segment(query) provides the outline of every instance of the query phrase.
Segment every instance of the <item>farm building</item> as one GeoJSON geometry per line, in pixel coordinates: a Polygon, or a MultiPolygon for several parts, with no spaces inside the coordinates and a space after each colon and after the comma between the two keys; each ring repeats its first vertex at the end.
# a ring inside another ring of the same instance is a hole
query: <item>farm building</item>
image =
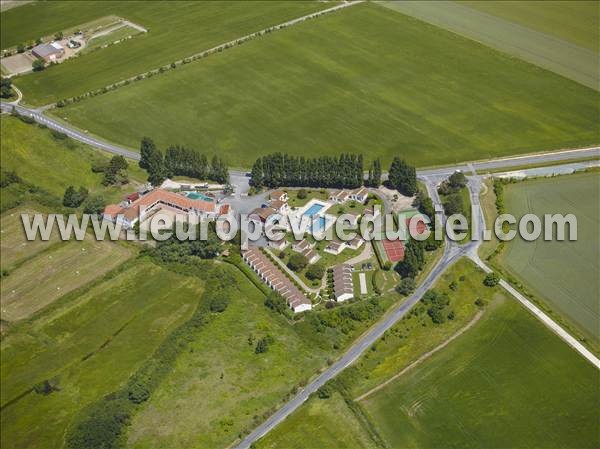
{"type": "Polygon", "coordinates": [[[354,291],[352,275],[352,268],[350,265],[342,264],[334,267],[332,275],[333,275],[333,280],[334,294],[336,301],[341,302],[350,299],[354,297],[354,291]]]}
{"type": "Polygon", "coordinates": [[[40,58],[48,62],[52,62],[64,56],[65,52],[64,48],[60,44],[56,42],[50,43],[43,43],[36,46],[32,49],[32,53],[35,57],[40,58]]]}
{"type": "Polygon", "coordinates": [[[127,228],[131,228],[139,221],[143,221],[153,212],[163,209],[169,210],[180,215],[187,215],[191,217],[197,217],[201,219],[214,219],[222,215],[228,215],[231,211],[229,205],[221,205],[214,201],[193,200],[182,195],[160,189],[156,189],[141,197],[138,193],[127,195],[122,203],[118,205],[114,204],[109,205],[104,209],[103,216],[105,219],[123,224],[127,228]]]}
{"type": "Polygon", "coordinates": [[[312,309],[312,303],[271,261],[260,249],[254,247],[242,253],[242,258],[259,276],[268,286],[283,296],[286,300],[290,308],[296,313],[312,309]]]}

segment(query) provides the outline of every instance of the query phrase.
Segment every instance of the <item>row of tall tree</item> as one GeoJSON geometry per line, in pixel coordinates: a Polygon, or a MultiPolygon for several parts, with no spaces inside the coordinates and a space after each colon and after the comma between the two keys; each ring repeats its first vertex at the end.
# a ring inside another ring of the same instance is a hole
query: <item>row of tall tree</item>
{"type": "Polygon", "coordinates": [[[315,158],[307,158],[303,156],[294,156],[277,152],[257,159],[253,166],[251,173],[251,184],[257,188],[267,187],[272,188],[283,186],[329,187],[344,188],[355,188],[363,185],[363,160],[362,155],[348,154],[342,154],[338,157],[322,156],[315,158]]]}
{"type": "MultiPolygon", "coordinates": [[[[281,153],[275,153],[258,158],[251,169],[251,185],[257,188],[274,188],[282,186],[297,187],[316,187],[355,188],[364,185],[371,187],[378,187],[382,182],[382,171],[380,159],[373,160],[369,169],[367,179],[364,178],[363,163],[362,155],[349,154],[343,153],[339,157],[325,156],[314,158],[307,158],[303,156],[294,156],[281,153]]],[[[402,159],[395,157],[389,169],[388,181],[389,187],[396,189],[405,196],[413,196],[417,191],[416,169],[408,164],[402,159]]]]}
{"type": "Polygon", "coordinates": [[[173,145],[168,147],[164,155],[156,146],[153,140],[145,136],[141,142],[140,150],[141,156],[139,166],[148,172],[148,181],[154,185],[160,185],[166,178],[176,176],[186,176],[201,179],[209,179],[224,184],[229,182],[229,173],[226,164],[222,159],[215,155],[209,163],[206,155],[199,153],[195,150],[178,145],[173,145]]]}

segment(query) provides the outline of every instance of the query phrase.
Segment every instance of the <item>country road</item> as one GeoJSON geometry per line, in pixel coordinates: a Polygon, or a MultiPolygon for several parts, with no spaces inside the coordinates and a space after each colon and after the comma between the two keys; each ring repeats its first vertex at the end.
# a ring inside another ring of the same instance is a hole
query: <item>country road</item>
{"type": "MultiPolygon", "coordinates": [[[[477,252],[485,225],[479,199],[482,180],[475,172],[481,170],[507,169],[518,166],[540,164],[592,157],[600,157],[600,147],[585,148],[466,163],[455,166],[418,170],[417,175],[425,183],[435,205],[440,206],[440,201],[436,188],[439,182],[455,171],[473,172],[473,176],[468,176],[471,201],[476,208],[474,212],[477,229],[472,233],[477,239],[464,245],[459,245],[451,241],[447,241],[441,258],[432,270],[411,296],[390,310],[362,336],[334,363],[312,381],[301,391],[249,434],[240,442],[237,448],[245,449],[272,429],[292,413],[326,382],[335,377],[373,345],[385,332],[406,315],[428,289],[432,287],[443,272],[461,257],[468,257],[486,271],[492,271],[479,258],[477,252]]],[[[63,133],[74,139],[111,153],[122,155],[134,160],[139,160],[139,154],[126,148],[103,141],[82,131],[47,117],[40,111],[6,103],[0,103],[3,112],[10,112],[14,107],[19,114],[30,116],[38,122],[63,133]]],[[[538,308],[503,280],[500,285],[524,305],[535,316],[567,343],[600,369],[600,361],[573,337],[538,308]]],[[[232,182],[245,184],[241,188],[247,188],[248,179],[242,171],[230,170],[232,182]]]]}

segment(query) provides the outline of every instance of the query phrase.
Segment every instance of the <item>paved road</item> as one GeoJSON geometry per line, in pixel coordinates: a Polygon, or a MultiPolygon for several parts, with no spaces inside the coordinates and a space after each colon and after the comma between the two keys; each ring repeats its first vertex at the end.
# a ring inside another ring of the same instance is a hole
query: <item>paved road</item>
{"type": "MultiPolygon", "coordinates": [[[[473,241],[461,246],[448,241],[441,259],[414,293],[401,304],[396,306],[354,343],[339,360],[329,367],[292,399],[284,405],[246,437],[237,447],[241,449],[245,449],[273,428],[299,407],[308,397],[329,380],[335,377],[369,348],[390,328],[410,311],[426,291],[432,287],[443,272],[458,259],[464,256],[469,257],[485,269],[490,270],[478,257],[477,252],[479,241],[473,241]]],[[[429,192],[435,204],[439,205],[440,201],[436,191],[436,185],[449,174],[458,169],[468,172],[479,170],[487,170],[558,161],[563,161],[592,156],[600,156],[600,147],[589,148],[515,157],[482,162],[467,163],[457,166],[423,170],[418,171],[419,178],[425,181],[429,192]]],[[[139,154],[119,146],[105,142],[76,129],[44,116],[41,112],[16,105],[0,103],[3,112],[10,112],[14,106],[19,113],[33,117],[37,122],[64,133],[76,140],[83,142],[114,154],[118,154],[139,161],[139,154]]],[[[504,281],[500,284],[517,298],[536,316],[569,344],[600,368],[600,362],[570,335],[504,281]]],[[[474,205],[479,205],[479,190],[481,186],[481,178],[475,175],[469,177],[469,181],[471,200],[474,205]]],[[[238,200],[247,187],[247,179],[244,172],[230,170],[233,183],[240,183],[240,189],[237,194],[238,200]]],[[[480,230],[473,235],[477,235],[484,230],[483,215],[479,207],[474,214],[480,230]]]]}
{"type": "MultiPolygon", "coordinates": [[[[600,146],[527,155],[483,161],[467,162],[453,166],[418,170],[418,176],[423,177],[439,177],[450,174],[457,170],[468,172],[475,170],[493,170],[528,165],[540,164],[591,157],[600,157],[600,146]]],[[[64,133],[74,139],[111,153],[122,155],[133,160],[139,160],[139,153],[118,145],[110,143],[89,134],[73,126],[62,123],[43,114],[42,111],[0,101],[0,109],[4,112],[11,112],[13,106],[19,114],[33,117],[37,122],[64,133]]],[[[248,192],[248,179],[245,175],[246,171],[230,170],[230,175],[232,179],[232,184],[237,184],[238,194],[248,192]]]]}

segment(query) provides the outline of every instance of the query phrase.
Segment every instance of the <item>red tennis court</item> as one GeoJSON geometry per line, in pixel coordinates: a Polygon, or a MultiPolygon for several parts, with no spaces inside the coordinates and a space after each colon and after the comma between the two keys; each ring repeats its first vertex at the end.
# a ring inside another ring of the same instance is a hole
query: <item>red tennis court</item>
{"type": "Polygon", "coordinates": [[[381,241],[387,257],[391,262],[397,262],[403,260],[404,256],[404,246],[401,240],[383,240],[381,241]]]}

